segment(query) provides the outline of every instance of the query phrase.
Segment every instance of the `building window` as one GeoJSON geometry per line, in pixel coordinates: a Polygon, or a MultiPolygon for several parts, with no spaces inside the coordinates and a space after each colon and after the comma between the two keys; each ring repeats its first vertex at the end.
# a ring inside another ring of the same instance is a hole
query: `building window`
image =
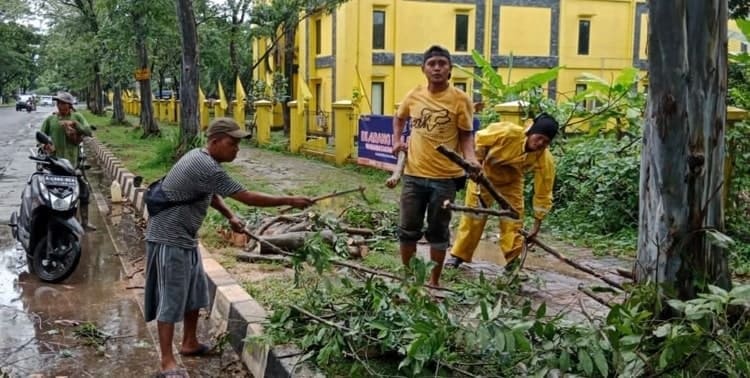
{"type": "Polygon", "coordinates": [[[316,83],[315,86],[315,92],[314,96],[315,96],[314,100],[315,102],[316,112],[320,112],[321,111],[322,91],[322,87],[321,83],[316,83]]]}
{"type": "Polygon", "coordinates": [[[454,85],[454,87],[463,91],[463,92],[467,92],[467,83],[465,82],[455,82],[454,85]]]}
{"type": "Polygon", "coordinates": [[[316,19],[315,22],[315,50],[316,54],[321,54],[322,48],[321,50],[322,40],[322,30],[321,19],[316,19]]]}
{"type": "Polygon", "coordinates": [[[469,23],[469,14],[457,14],[455,18],[455,51],[462,52],[468,51],[468,45],[469,23]]]}
{"type": "Polygon", "coordinates": [[[371,93],[372,99],[372,114],[380,115],[384,114],[384,82],[378,82],[372,81],[372,89],[371,93]]]}
{"type": "MultiPolygon", "coordinates": [[[[576,84],[575,91],[576,96],[586,91],[587,89],[587,85],[585,84],[576,84]]],[[[585,107],[586,103],[585,99],[581,99],[577,104],[578,109],[582,111],[585,107]]]]}
{"type": "Polygon", "coordinates": [[[578,37],[578,55],[589,55],[590,30],[590,20],[579,20],[578,37]]]}
{"type": "Polygon", "coordinates": [[[385,10],[373,10],[373,30],[372,49],[385,49],[385,10]]]}
{"type": "Polygon", "coordinates": [[[748,51],[748,43],[744,42],[742,42],[741,45],[741,52],[743,53],[747,53],[748,51]]]}

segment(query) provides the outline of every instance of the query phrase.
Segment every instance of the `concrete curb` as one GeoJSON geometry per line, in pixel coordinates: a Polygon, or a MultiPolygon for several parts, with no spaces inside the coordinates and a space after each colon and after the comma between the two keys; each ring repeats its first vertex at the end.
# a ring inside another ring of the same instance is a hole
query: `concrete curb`
{"type": "MultiPolygon", "coordinates": [[[[228,333],[230,344],[254,377],[322,377],[301,364],[296,366],[302,354],[296,348],[270,348],[260,343],[244,340],[249,337],[263,335],[263,322],[267,316],[265,309],[247,293],[213,257],[205,247],[199,243],[199,250],[208,280],[210,304],[210,325],[212,333],[216,335],[228,333]]],[[[136,214],[147,220],[148,213],[144,200],[145,187],[134,187],[135,175],[127,170],[119,159],[95,138],[87,138],[86,146],[89,151],[93,151],[108,178],[116,180],[122,188],[123,199],[132,204],[136,214]]]]}

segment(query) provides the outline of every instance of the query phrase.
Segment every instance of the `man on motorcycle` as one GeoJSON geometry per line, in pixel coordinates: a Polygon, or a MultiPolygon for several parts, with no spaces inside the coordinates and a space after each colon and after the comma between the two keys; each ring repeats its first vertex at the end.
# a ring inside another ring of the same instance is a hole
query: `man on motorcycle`
{"type": "MultiPolygon", "coordinates": [[[[83,115],[78,112],[74,112],[73,106],[74,100],[72,94],[65,92],[60,92],[52,98],[56,103],[58,111],[45,119],[41,131],[49,136],[53,140],[54,146],[45,146],[47,153],[59,158],[64,158],[77,167],[79,160],[79,145],[82,141],[84,136],[92,136],[91,128],[83,115]]],[[[88,211],[90,188],[84,177],[83,167],[78,167],[82,171],[78,177],[80,189],[80,210],[81,222],[86,230],[93,231],[97,228],[89,223],[88,211]]]]}

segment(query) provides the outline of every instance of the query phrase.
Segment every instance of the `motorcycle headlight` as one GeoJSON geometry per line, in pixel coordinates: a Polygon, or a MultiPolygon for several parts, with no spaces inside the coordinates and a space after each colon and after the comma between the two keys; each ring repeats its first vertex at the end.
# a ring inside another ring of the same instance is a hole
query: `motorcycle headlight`
{"type": "Polygon", "coordinates": [[[63,198],[58,197],[56,196],[52,196],[51,201],[51,205],[53,210],[60,211],[65,211],[69,209],[70,209],[72,202],[72,196],[67,196],[63,198]]]}

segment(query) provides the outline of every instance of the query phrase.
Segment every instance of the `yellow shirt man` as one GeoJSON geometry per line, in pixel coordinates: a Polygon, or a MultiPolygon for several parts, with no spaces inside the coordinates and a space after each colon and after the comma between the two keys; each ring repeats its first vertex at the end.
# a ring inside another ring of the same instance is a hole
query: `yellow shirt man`
{"type": "Polygon", "coordinates": [[[415,255],[418,241],[423,235],[430,244],[431,260],[436,263],[431,273],[430,284],[438,285],[449,241],[451,212],[441,207],[444,200],[454,201],[456,189],[456,178],[464,175],[463,170],[435,150],[441,143],[454,150],[462,151],[465,159],[478,170],[479,166],[474,151],[474,138],[472,132],[472,108],[470,99],[466,94],[450,85],[452,63],[448,50],[439,46],[432,46],[424,53],[422,70],[428,82],[428,86],[420,86],[409,92],[398,110],[393,123],[393,152],[407,151],[407,162],[405,167],[400,202],[399,240],[402,262],[408,269],[411,258],[415,255]],[[400,140],[407,119],[411,119],[412,124],[408,147],[400,140]],[[423,230],[425,215],[427,219],[427,228],[423,230]]]}
{"type": "MultiPolygon", "coordinates": [[[[533,201],[535,225],[531,233],[535,235],[538,231],[542,221],[552,207],[552,193],[555,175],[555,165],[552,155],[547,147],[557,133],[558,123],[551,117],[544,114],[535,119],[534,123],[528,130],[509,122],[494,123],[476,134],[476,155],[483,164],[483,173],[493,185],[496,190],[519,212],[520,219],[500,218],[500,249],[506,262],[510,262],[519,256],[522,250],[523,239],[519,232],[523,225],[524,205],[524,177],[526,172],[534,171],[534,194],[533,201]]],[[[451,252],[452,256],[446,264],[455,267],[462,263],[471,261],[484,229],[486,221],[486,216],[467,213],[462,216],[455,241],[451,252]]],[[[470,207],[489,206],[494,202],[488,192],[481,190],[473,181],[467,186],[465,204],[470,207]]]]}

